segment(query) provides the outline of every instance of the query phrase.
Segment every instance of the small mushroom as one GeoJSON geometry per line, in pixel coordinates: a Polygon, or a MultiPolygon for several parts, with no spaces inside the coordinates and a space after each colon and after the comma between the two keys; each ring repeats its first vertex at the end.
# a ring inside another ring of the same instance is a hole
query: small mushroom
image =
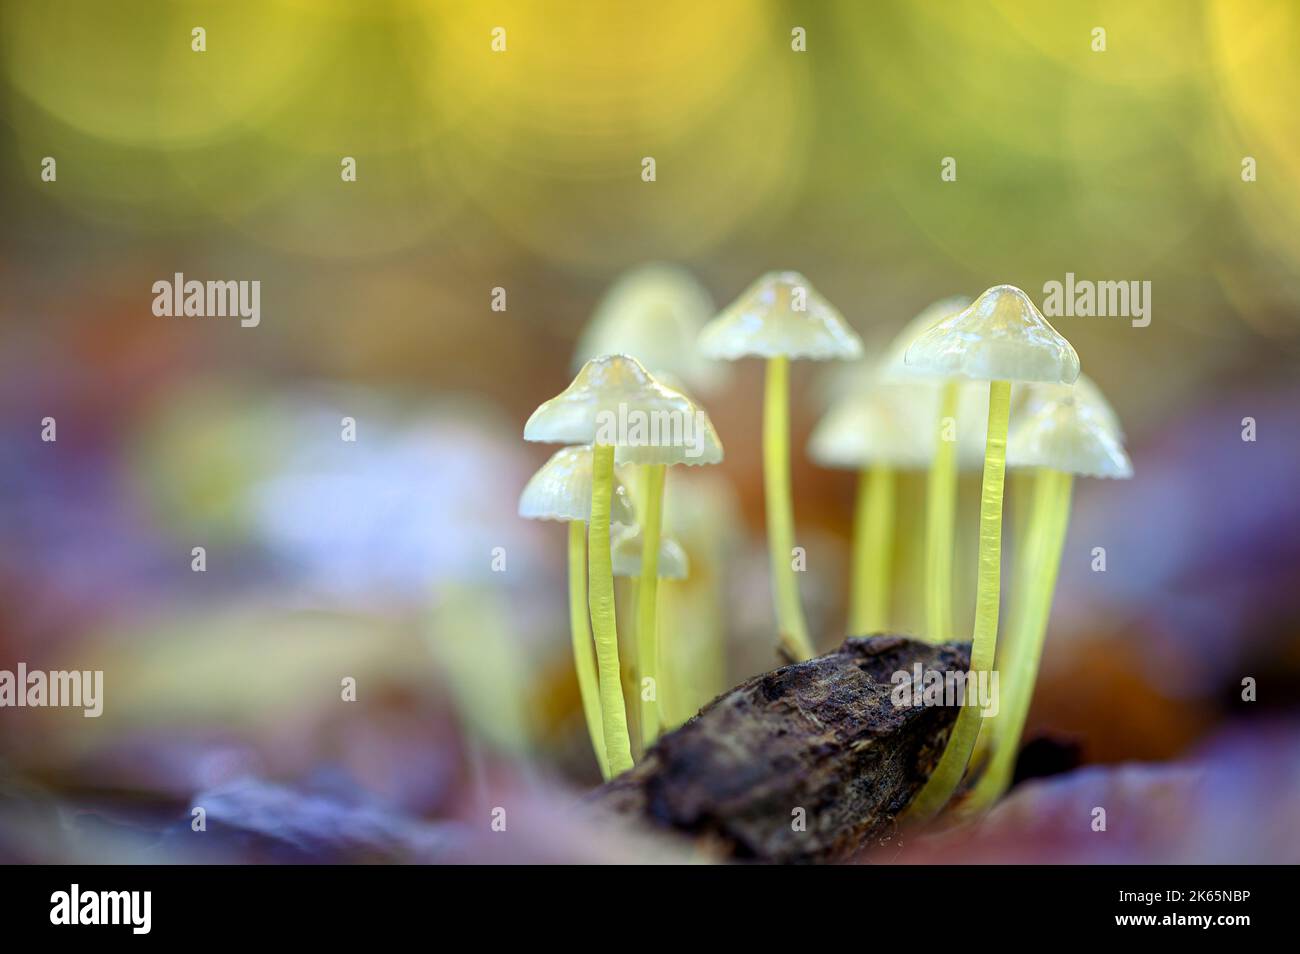
{"type": "Polygon", "coordinates": [[[859,474],[852,539],[852,558],[848,635],[868,635],[888,631],[896,470],[925,470],[935,451],[927,433],[937,408],[938,389],[881,381],[867,391],[849,395],[835,404],[813,431],[809,445],[809,456],[822,466],[857,470],[859,474]]]}
{"type": "Polygon", "coordinates": [[[716,310],[712,296],[688,270],[676,265],[653,263],[634,268],[621,275],[603,296],[579,338],[574,354],[575,370],[592,357],[619,353],[635,355],[662,384],[684,391],[675,381],[707,394],[725,382],[727,366],[705,359],[693,346],[700,330],[716,310]]]}
{"type": "Polygon", "coordinates": [[[755,356],[767,360],[763,426],[763,451],[767,526],[774,597],[781,641],[787,653],[796,660],[809,659],[814,653],[802,607],[792,561],[794,545],[794,519],[790,483],[789,421],[789,360],[794,359],[852,359],[862,354],[862,343],[833,306],[818,294],[800,273],[790,271],[766,273],[700,332],[699,347],[704,356],[725,361],[755,356]]]}
{"type": "MultiPolygon", "coordinates": [[[[918,389],[934,382],[940,391],[934,418],[927,425],[934,449],[930,464],[926,488],[925,605],[925,633],[932,641],[941,642],[950,639],[953,633],[952,591],[954,536],[957,505],[958,436],[949,434],[948,421],[958,422],[962,405],[960,379],[955,377],[936,378],[905,362],[906,352],[913,342],[940,323],[970,305],[972,300],[965,296],[953,296],[933,303],[914,318],[895,339],[885,358],[885,373],[895,379],[916,381],[918,389]]],[[[972,429],[961,429],[963,436],[972,429]]]]}
{"type": "Polygon", "coordinates": [[[636,590],[636,620],[633,632],[636,654],[642,752],[658,737],[660,724],[660,685],[658,611],[658,579],[675,577],[658,571],[656,565],[663,551],[657,546],[662,533],[663,511],[667,466],[673,464],[712,464],[722,460],[722,448],[707,414],[682,393],[677,393],[689,406],[682,415],[694,415],[697,420],[697,436],[702,448],[693,449],[689,442],[674,440],[661,443],[621,445],[616,452],[617,462],[639,463],[643,534],[637,535],[642,544],[640,578],[636,590]],[[651,681],[652,691],[648,691],[647,680],[651,681]]]}
{"type": "MultiPolygon", "coordinates": [[[[622,275],[602,298],[578,343],[574,356],[581,362],[598,355],[619,353],[635,355],[660,383],[687,396],[690,390],[713,391],[727,379],[728,365],[706,359],[693,345],[702,327],[716,310],[711,296],[689,271],[678,266],[656,263],[633,268],[622,275]]],[[[645,587],[634,586],[637,622],[631,638],[638,655],[638,670],[650,669],[658,681],[651,700],[643,690],[641,728],[646,741],[652,741],[663,721],[666,682],[672,681],[658,666],[664,635],[655,621],[662,611],[656,600],[656,584],[645,587]],[[638,635],[643,629],[652,632],[650,640],[642,640],[638,635]]],[[[637,468],[630,488],[638,507],[646,512],[649,524],[655,515],[648,512],[659,492],[662,474],[653,474],[654,464],[637,468]]]]}
{"type": "MultiPolygon", "coordinates": [[[[576,672],[584,715],[595,753],[604,778],[609,779],[610,773],[604,738],[599,690],[587,604],[586,524],[590,517],[592,500],[592,454],[590,446],[573,446],[560,449],[530,478],[519,499],[519,515],[529,519],[564,521],[568,524],[568,569],[570,632],[576,672]]],[[[635,515],[630,496],[616,473],[611,498],[611,523],[625,526],[635,525],[635,515]]]]}
{"type": "Polygon", "coordinates": [[[1022,416],[1011,430],[1007,446],[1007,467],[1027,470],[1033,473],[1033,510],[1023,552],[1016,555],[1016,580],[1005,640],[999,654],[1002,689],[998,714],[981,726],[981,742],[991,754],[966,807],[974,811],[986,810],[1007,789],[1028,710],[1046,633],[1068,522],[1074,476],[1123,479],[1132,477],[1132,465],[1122,445],[1117,421],[1109,420],[1098,408],[1110,409],[1095,386],[1085,387],[1077,397],[1061,386],[1033,387],[1032,412],[1022,416]]]}
{"type": "MultiPolygon", "coordinates": [[[[519,498],[519,516],[531,519],[586,523],[590,519],[593,461],[591,444],[561,448],[530,478],[519,498]]],[[[636,524],[635,507],[620,470],[616,468],[611,497],[611,524],[631,527],[636,524]]]]}
{"type": "MultiPolygon", "coordinates": [[[[995,658],[999,614],[1002,506],[1011,381],[1072,384],[1079,375],[1079,359],[1072,346],[1051,326],[1024,292],[1010,285],[998,285],[984,292],[967,308],[937,324],[906,348],[905,363],[921,371],[945,377],[962,377],[989,381],[989,408],[981,498],[976,606],[970,669],[974,677],[985,680],[995,658]]],[[[933,816],[944,807],[959,783],[973,750],[982,716],[973,698],[962,708],[936,769],[908,811],[919,820],[933,816]]]]}
{"type": "MultiPolygon", "coordinates": [[[[1085,374],[1081,373],[1073,385],[1049,384],[1044,383],[1027,385],[1015,390],[1011,415],[1011,430],[1015,430],[1017,421],[1034,414],[1045,405],[1069,398],[1076,402],[1081,413],[1094,414],[1122,443],[1124,436],[1118,416],[1095,383],[1085,374]]],[[[1015,530],[1015,553],[1025,552],[1028,540],[1027,534],[1031,524],[1031,507],[1034,494],[1035,474],[1032,468],[1013,468],[1009,467],[1009,479],[1011,483],[1012,520],[1015,530]]]]}
{"type": "Polygon", "coordinates": [[[598,660],[602,716],[610,771],[617,775],[633,764],[620,676],[610,543],[611,495],[616,451],[620,462],[648,464],[644,544],[647,550],[643,578],[649,578],[649,595],[638,593],[638,618],[648,612],[649,620],[637,645],[648,639],[652,646],[636,655],[648,665],[653,663],[654,614],[664,466],[673,463],[708,464],[722,460],[721,444],[706,413],[684,395],[657,382],[636,359],[627,355],[607,355],[588,361],[565,391],[538,407],[524,427],[526,440],[593,444],[592,502],[588,527],[589,607],[598,660]]]}
{"type": "MultiPolygon", "coordinates": [[[[635,525],[621,528],[615,531],[612,543],[612,556],[613,576],[618,577],[640,579],[644,568],[643,555],[644,543],[641,527],[635,525]]],[[[680,543],[670,536],[661,535],[656,563],[658,579],[683,580],[689,575],[689,560],[680,543]]]]}
{"type": "Polygon", "coordinates": [[[1046,468],[1071,474],[1098,478],[1127,479],[1133,475],[1131,462],[1123,447],[1120,429],[1085,399],[1058,393],[1054,399],[1036,404],[1031,412],[1018,419],[1008,438],[1006,463],[1009,468],[1046,468]]]}
{"type": "Polygon", "coordinates": [[[1077,405],[1079,412],[1096,416],[1104,426],[1122,441],[1124,437],[1122,425],[1117,414],[1097,385],[1085,374],[1081,373],[1073,385],[1039,383],[1018,389],[1018,404],[1013,410],[1013,427],[1017,418],[1028,418],[1045,406],[1067,399],[1073,400],[1077,405]]]}

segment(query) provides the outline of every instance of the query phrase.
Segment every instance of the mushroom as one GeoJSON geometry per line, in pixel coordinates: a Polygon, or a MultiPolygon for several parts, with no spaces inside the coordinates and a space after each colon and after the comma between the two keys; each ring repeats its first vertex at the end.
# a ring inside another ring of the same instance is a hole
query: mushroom
{"type": "Polygon", "coordinates": [[[1134,472],[1123,446],[1117,421],[1099,391],[1090,382],[1075,396],[1063,387],[1030,387],[1029,412],[1012,427],[1007,444],[1007,466],[1033,472],[1033,505],[1024,550],[1016,556],[1016,581],[1005,641],[998,655],[1003,687],[998,714],[981,727],[981,743],[988,736],[989,761],[973,789],[968,807],[976,812],[987,808],[1009,787],[1019,740],[1027,715],[1045,637],[1068,524],[1073,478],[1079,476],[1127,480],[1134,472]]]}
{"type": "MultiPolygon", "coordinates": [[[[686,396],[687,387],[714,390],[725,378],[725,365],[705,359],[692,346],[701,328],[715,310],[711,296],[689,271],[677,266],[655,263],[634,268],[620,276],[598,305],[574,352],[579,362],[601,354],[619,353],[635,355],[659,383],[686,396]]],[[[642,680],[659,677],[659,648],[657,584],[647,570],[648,586],[633,585],[638,623],[632,633],[642,680]],[[638,636],[643,630],[651,634],[644,640],[638,636]]],[[[639,509],[645,512],[649,525],[662,520],[663,467],[637,467],[630,488],[639,509]],[[656,505],[661,509],[658,515],[651,512],[656,505]]],[[[659,702],[663,686],[656,684],[656,692],[648,694],[642,687],[642,728],[647,744],[657,735],[661,718],[659,702]]]]}
{"type": "MultiPolygon", "coordinates": [[[[1079,359],[1072,346],[1051,326],[1024,292],[1011,285],[998,285],[984,292],[967,308],[939,323],[907,347],[905,364],[941,377],[962,377],[989,381],[989,404],[981,498],[975,618],[969,676],[985,681],[996,652],[1000,591],[1001,533],[1005,455],[1012,381],[1072,384],[1079,374],[1079,359]]],[[[913,816],[923,820],[942,810],[959,783],[974,747],[982,715],[973,698],[966,698],[939,763],[909,810],[913,816]]]]}
{"type": "Polygon", "coordinates": [[[885,373],[901,380],[911,379],[937,383],[940,391],[934,418],[925,425],[932,437],[933,451],[926,487],[925,600],[925,632],[928,638],[940,642],[951,639],[953,631],[952,593],[954,531],[958,492],[957,476],[958,460],[956,435],[949,437],[946,433],[948,420],[958,421],[961,393],[957,376],[935,379],[919,369],[906,364],[906,351],[912,343],[939,323],[969,306],[972,300],[965,296],[953,296],[933,303],[914,318],[895,339],[885,358],[885,373]]]}
{"type": "Polygon", "coordinates": [[[921,470],[927,468],[934,450],[926,435],[937,408],[937,390],[880,380],[868,391],[848,395],[835,404],[815,428],[808,446],[811,458],[823,466],[857,470],[859,474],[853,529],[848,635],[866,635],[888,631],[896,470],[921,470]]]}
{"type": "Polygon", "coordinates": [[[721,445],[707,415],[686,396],[657,382],[635,358],[619,353],[588,360],[568,388],[536,409],[524,428],[525,440],[593,444],[592,502],[588,526],[589,606],[597,654],[603,726],[610,770],[615,776],[633,765],[619,667],[610,542],[611,498],[616,446],[620,462],[649,465],[646,484],[652,488],[643,517],[646,551],[643,579],[649,577],[649,595],[639,594],[638,617],[648,602],[649,623],[637,641],[651,640],[649,650],[638,650],[638,656],[653,664],[654,598],[657,591],[657,558],[664,466],[671,463],[716,463],[722,456],[721,445]]]}
{"type": "MultiPolygon", "coordinates": [[[[612,570],[614,576],[641,580],[644,568],[644,542],[642,530],[638,524],[621,528],[615,532],[612,542],[612,570]]],[[[689,560],[680,543],[670,536],[661,534],[656,561],[657,579],[684,580],[689,574],[689,560]]]]}
{"type": "MultiPolygon", "coordinates": [[[[573,446],[560,449],[530,478],[519,499],[519,515],[529,519],[565,521],[568,525],[568,571],[570,632],[580,696],[591,741],[604,779],[610,777],[602,724],[600,696],[587,608],[586,525],[591,513],[593,460],[590,446],[573,446]]],[[[611,498],[611,523],[626,526],[635,524],[635,512],[625,487],[616,473],[611,498]]]]}
{"type": "MultiPolygon", "coordinates": [[[[689,561],[684,549],[676,539],[661,534],[653,564],[655,579],[653,590],[648,590],[647,546],[640,525],[616,530],[612,543],[612,565],[614,577],[630,578],[638,615],[636,634],[637,668],[641,753],[645,752],[657,738],[663,720],[662,705],[665,686],[661,677],[657,614],[645,623],[647,632],[655,634],[653,639],[641,639],[644,593],[658,593],[658,580],[683,580],[689,575],[689,561]],[[651,687],[644,684],[647,678],[653,680],[651,687]]],[[[652,600],[649,606],[654,607],[657,603],[652,600]]]]}
{"type": "MultiPolygon", "coordinates": [[[[1122,442],[1124,438],[1122,426],[1116,413],[1095,383],[1082,371],[1073,385],[1050,384],[1044,383],[1028,385],[1015,391],[1011,415],[1011,426],[1013,431],[1018,421],[1034,414],[1045,405],[1068,398],[1075,401],[1081,411],[1098,416],[1101,422],[1122,442]]],[[[1036,474],[1032,468],[1009,468],[1010,494],[1012,505],[1012,520],[1015,530],[1014,551],[1017,555],[1024,552],[1028,543],[1028,531],[1032,523],[1032,506],[1036,474]]]]}
{"type": "Polygon", "coordinates": [[[767,360],[763,426],[763,453],[767,525],[774,599],[781,642],[789,656],[799,661],[815,654],[802,609],[792,561],[794,545],[794,519],[790,483],[789,427],[789,359],[846,359],[862,354],[862,343],[835,308],[822,298],[799,272],[787,271],[764,274],[700,333],[699,346],[704,356],[725,361],[755,356],[767,360]]]}
{"type": "Polygon", "coordinates": [[[692,347],[699,331],[716,310],[711,295],[689,271],[676,265],[654,263],[637,267],[622,274],[602,297],[579,338],[574,354],[575,370],[592,357],[615,353],[634,354],[661,383],[682,391],[676,380],[707,394],[725,381],[727,367],[707,359],[692,347]]]}
{"type": "Polygon", "coordinates": [[[670,437],[656,442],[621,445],[616,453],[617,462],[640,463],[642,502],[640,576],[636,589],[636,620],[634,634],[637,662],[637,684],[639,688],[641,741],[643,750],[653,743],[659,732],[659,680],[657,608],[659,578],[678,578],[672,574],[659,572],[657,564],[660,559],[664,493],[667,465],[672,464],[701,465],[719,463],[723,457],[721,444],[706,413],[685,395],[664,387],[664,391],[675,394],[683,404],[679,416],[695,421],[695,443],[670,437]]]}
{"type": "MultiPolygon", "coordinates": [[[[1073,385],[1051,384],[1036,384],[1019,389],[1017,406],[1013,410],[1013,419],[1027,419],[1046,406],[1068,399],[1076,403],[1080,413],[1096,416],[1104,427],[1122,441],[1124,437],[1122,426],[1117,414],[1097,385],[1089,376],[1081,372],[1073,385]]],[[[1010,455],[1010,443],[1007,450],[1010,455]]]]}

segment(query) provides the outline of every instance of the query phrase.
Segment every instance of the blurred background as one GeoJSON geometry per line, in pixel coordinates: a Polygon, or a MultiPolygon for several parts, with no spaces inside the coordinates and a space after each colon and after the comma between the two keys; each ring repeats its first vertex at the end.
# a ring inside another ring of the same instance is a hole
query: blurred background
{"type": "MultiPolygon", "coordinates": [[[[717,308],[771,268],[800,269],[875,349],[932,300],[1012,282],[1040,302],[1045,281],[1150,280],[1151,325],[1095,316],[1053,319],[1122,417],[1137,477],[1126,483],[1080,481],[1030,733],[1048,739],[1045,763],[1175,762],[1253,738],[1264,764],[1300,790],[1296,721],[1300,702],[1300,360],[1300,7],[1291,2],[825,2],[661,0],[653,4],[300,0],[2,2],[0,19],[0,668],[104,670],[104,716],[54,709],[0,710],[0,856],[12,860],[169,860],[570,859],[599,849],[557,835],[484,846],[488,803],[546,814],[598,778],[582,722],[568,641],[563,526],[518,519],[517,494],[553,449],[521,441],[526,415],[571,380],[580,335],[619,276],[650,261],[685,267],[717,308]],[[261,281],[261,323],[154,316],[152,286],[179,271],[188,278],[261,281]],[[206,806],[210,839],[190,838],[192,806],[206,806]],[[1241,703],[1242,678],[1258,680],[1258,702],[1241,703]],[[1107,548],[1107,572],[1091,570],[1096,546],[1107,548]],[[342,158],[356,159],[356,182],[342,181],[342,158]],[[956,181],[940,180],[943,158],[956,159],[956,181]],[[341,440],[342,418],[356,420],[356,442],[341,440]]],[[[724,466],[670,477],[668,516],[699,573],[666,589],[678,722],[717,692],[776,663],[764,549],[759,445],[762,366],[742,361],[697,389],[728,451],[724,466]]],[[[802,591],[822,650],[842,637],[853,474],[815,468],[802,452],[812,427],[853,370],[800,363],[792,371],[794,486],[799,538],[810,554],[802,591]]],[[[898,544],[897,629],[915,629],[919,530],[905,527],[898,544]]],[[[907,478],[899,507],[916,508],[923,481],[907,478]]],[[[973,512],[979,476],[963,478],[963,507],[973,512]]]]}

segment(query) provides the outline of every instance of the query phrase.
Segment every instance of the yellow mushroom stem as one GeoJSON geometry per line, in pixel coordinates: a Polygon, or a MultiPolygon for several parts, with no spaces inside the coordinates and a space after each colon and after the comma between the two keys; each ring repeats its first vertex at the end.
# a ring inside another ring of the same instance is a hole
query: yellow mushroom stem
{"type": "Polygon", "coordinates": [[[592,504],[589,525],[589,607],[597,657],[604,742],[610,775],[617,775],[631,768],[633,764],[621,679],[615,611],[610,530],[610,516],[614,462],[614,446],[597,444],[593,448],[592,504]]]}
{"type": "Polygon", "coordinates": [[[610,779],[609,767],[604,738],[598,680],[588,614],[586,542],[586,522],[579,520],[569,522],[568,561],[570,629],[577,678],[584,715],[591,741],[603,778],[610,779]]]}
{"type": "Polygon", "coordinates": [[[1035,476],[1033,515],[1023,554],[1017,554],[1016,586],[1006,641],[1011,652],[1004,653],[1002,691],[998,714],[986,724],[991,754],[987,767],[972,791],[970,810],[983,811],[992,805],[1010,785],[1021,735],[1030,705],[1046,633],[1068,525],[1073,479],[1071,474],[1043,468],[1035,476]]]}
{"type": "Polygon", "coordinates": [[[774,600],[781,643],[795,660],[800,661],[812,658],[814,651],[807,629],[793,566],[794,522],[791,487],[789,443],[789,359],[783,355],[767,359],[763,425],[763,452],[767,529],[774,600]]]}
{"type": "Polygon", "coordinates": [[[665,464],[651,464],[644,467],[641,570],[636,604],[637,690],[640,701],[640,726],[643,751],[653,744],[659,732],[659,692],[657,608],[659,551],[661,538],[662,508],[666,468],[665,464]]]}
{"type": "Polygon", "coordinates": [[[965,698],[945,749],[934,771],[908,810],[909,816],[918,821],[930,819],[945,806],[960,782],[974,747],[982,719],[978,687],[990,685],[989,676],[996,652],[1000,592],[1001,526],[1006,446],[1011,385],[1009,381],[991,381],[989,392],[989,411],[982,485],[975,623],[965,698]]]}
{"type": "Polygon", "coordinates": [[[875,463],[860,473],[856,503],[853,534],[853,564],[848,635],[866,635],[886,632],[888,626],[894,523],[895,471],[887,464],[875,463]]]}
{"type": "Polygon", "coordinates": [[[959,387],[957,380],[948,380],[943,384],[940,408],[935,437],[936,444],[927,483],[926,520],[926,605],[925,637],[931,641],[942,642],[952,638],[952,572],[955,518],[957,502],[956,416],[958,411],[959,387]]]}
{"type": "MultiPolygon", "coordinates": [[[[1018,468],[1007,475],[1012,526],[1014,535],[1012,556],[1016,569],[1012,589],[1011,603],[1005,627],[1006,637],[999,642],[999,671],[1006,669],[1001,660],[1011,658],[1018,650],[1012,639],[1023,629],[1018,620],[1025,602],[1023,596],[1033,579],[1034,568],[1026,557],[1031,529],[1036,526],[1037,510],[1042,504],[1035,492],[1038,469],[1018,468]]],[[[987,769],[995,728],[1000,719],[993,716],[982,723],[970,764],[973,770],[987,769]]]]}

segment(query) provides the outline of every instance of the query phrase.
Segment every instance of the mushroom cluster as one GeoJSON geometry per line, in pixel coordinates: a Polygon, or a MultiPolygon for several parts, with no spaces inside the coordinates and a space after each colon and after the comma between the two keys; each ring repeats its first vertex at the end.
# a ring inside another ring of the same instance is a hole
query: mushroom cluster
{"type": "MultiPolygon", "coordinates": [[[[976,298],[946,297],[923,310],[868,362],[847,366],[854,383],[815,427],[807,451],[818,464],[858,473],[853,519],[847,632],[858,636],[895,631],[898,619],[891,600],[897,577],[893,556],[900,514],[899,474],[925,474],[923,574],[925,592],[922,637],[936,643],[965,638],[954,616],[954,554],[958,549],[958,471],[980,467],[981,483],[969,686],[1001,685],[1001,703],[985,717],[978,699],[966,698],[937,766],[907,811],[921,821],[943,810],[975,764],[963,810],[983,810],[1008,787],[1036,676],[1064,547],[1074,476],[1125,478],[1132,472],[1117,417],[1094,384],[1080,374],[1079,356],[1019,288],[998,284],[976,298]],[[1014,481],[1017,536],[1008,618],[1000,628],[1003,502],[1008,469],[1014,481]],[[987,679],[996,662],[1001,681],[987,679]]],[[[569,387],[537,408],[524,428],[525,439],[566,444],[529,482],[520,501],[521,516],[569,522],[570,635],[584,715],[600,767],[608,779],[633,765],[633,724],[640,753],[653,744],[664,722],[663,685],[679,666],[660,666],[659,581],[685,579],[691,562],[681,546],[662,532],[667,467],[718,463],[723,449],[711,421],[685,390],[717,385],[716,362],[757,356],[767,362],[762,431],[766,519],[777,644],[791,660],[809,659],[815,652],[797,585],[794,504],[791,490],[789,361],[860,358],[865,347],[841,314],[796,271],[768,272],[710,322],[708,294],[682,270],[657,265],[630,273],[605,299],[580,344],[581,369],[569,387]],[[624,701],[614,577],[626,577],[635,608],[632,627],[623,626],[624,646],[632,652],[638,703],[630,713],[624,701]]]]}
{"type": "Polygon", "coordinates": [[[645,502],[641,528],[642,549],[636,635],[639,676],[643,687],[642,734],[652,740],[657,727],[655,679],[655,596],[657,588],[664,473],[669,463],[712,464],[722,460],[722,446],[706,413],[685,395],[661,384],[633,356],[609,355],[588,360],[565,391],[537,407],[524,427],[525,440],[591,446],[591,496],[587,515],[588,603],[597,661],[602,730],[608,772],[616,775],[632,766],[632,751],[622,688],[614,594],[611,529],[615,462],[644,467],[645,502]]]}
{"type": "MultiPolygon", "coordinates": [[[[1071,385],[1079,375],[1079,360],[1073,348],[1047,321],[1024,292],[1014,286],[1000,285],[987,290],[965,309],[940,322],[909,345],[904,360],[921,371],[938,375],[988,381],[989,405],[981,496],[975,617],[971,654],[971,674],[984,681],[992,669],[996,650],[1000,605],[1002,509],[1012,382],[1040,382],[1071,385]]],[[[963,705],[940,762],[909,810],[922,819],[940,811],[958,786],[973,750],[982,717],[976,705],[963,705]]]]}

